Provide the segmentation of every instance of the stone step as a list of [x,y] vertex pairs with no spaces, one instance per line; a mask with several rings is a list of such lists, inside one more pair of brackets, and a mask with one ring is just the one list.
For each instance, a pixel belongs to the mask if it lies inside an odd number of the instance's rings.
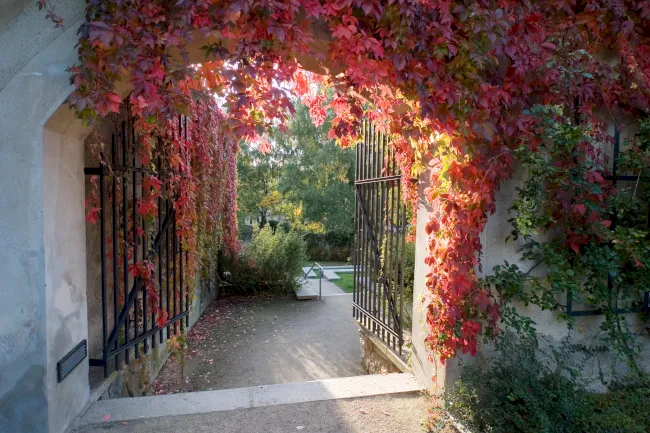
[[303,267],[302,269],[303,277],[306,273],[307,278],[313,278],[317,277],[317,275],[311,267]]
[[354,271],[354,266],[348,265],[350,266],[339,266],[323,267],[324,270],[330,270],[334,272],[346,273],[350,273]]
[[300,289],[296,292],[296,296],[298,300],[309,300],[318,299],[319,295],[319,283],[317,279],[307,279],[301,281],[301,285]]
[[334,271],[326,269],[324,269],[323,274],[323,275],[326,279],[330,281],[334,281],[340,279],[340,278]]
[[169,416],[175,416],[227,411],[242,409],[320,401],[421,392],[423,388],[412,375],[403,373],[390,373],[392,374],[358,376],[294,383],[258,386],[252,387],[143,397],[100,400],[94,403],[81,418],[78,425],[86,425],[102,423],[106,416],[110,415],[110,422],[136,420]]

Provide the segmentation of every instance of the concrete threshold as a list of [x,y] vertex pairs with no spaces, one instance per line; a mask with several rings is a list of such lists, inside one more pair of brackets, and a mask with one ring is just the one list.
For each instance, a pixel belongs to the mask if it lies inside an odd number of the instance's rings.
[[251,387],[144,397],[99,400],[92,405],[76,424],[84,425],[101,423],[109,415],[110,422],[195,414],[308,402],[418,392],[424,389],[411,374],[392,373],[384,375],[368,375],[304,382]]

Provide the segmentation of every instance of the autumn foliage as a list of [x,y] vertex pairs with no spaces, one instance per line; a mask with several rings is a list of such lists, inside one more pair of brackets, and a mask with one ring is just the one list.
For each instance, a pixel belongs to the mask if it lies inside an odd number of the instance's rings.
[[[579,122],[604,136],[606,124],[625,114],[635,116],[648,109],[650,82],[650,2],[630,0],[480,0],[476,1],[426,0],[181,0],[174,2],[96,0],[88,2],[87,23],[80,29],[80,64],[70,70],[77,90],[69,99],[83,118],[90,119],[116,110],[118,80],[127,79],[133,88],[132,101],[141,119],[165,117],[185,110],[199,94],[216,94],[223,98],[228,115],[223,124],[233,135],[263,142],[264,132],[271,124],[283,123],[292,111],[291,98],[298,95],[309,105],[314,122],[323,121],[326,108],[335,111],[331,134],[345,146],[352,144],[364,116],[394,136],[393,143],[406,177],[416,177],[428,169],[426,195],[435,212],[427,224],[429,246],[426,311],[428,334],[426,345],[444,361],[461,352],[475,354],[478,336],[484,326],[495,328],[503,301],[477,284],[476,272],[480,269],[481,235],[489,215],[495,211],[495,196],[502,181],[511,177],[515,149],[522,146],[535,153],[539,135],[538,120],[530,113],[537,104],[561,106]],[[299,59],[320,59],[329,70],[320,75],[304,72]],[[569,210],[574,217],[596,222],[607,217],[585,212],[578,204]],[[323,82],[336,91],[332,102],[316,91],[313,82]],[[190,66],[190,46],[203,50],[202,67]],[[415,186],[405,191],[404,199],[415,205],[416,193]],[[605,174],[595,170],[586,181],[599,183]],[[567,234],[570,248],[579,247],[583,240]]]

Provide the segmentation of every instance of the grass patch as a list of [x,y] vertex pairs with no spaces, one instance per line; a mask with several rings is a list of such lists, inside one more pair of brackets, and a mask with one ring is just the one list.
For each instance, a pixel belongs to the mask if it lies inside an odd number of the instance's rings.
[[341,279],[333,281],[335,285],[345,292],[348,293],[353,293],[354,279],[353,273],[339,273],[337,274]]
[[350,263],[342,261],[306,261],[303,266],[306,267],[310,267],[315,263],[317,263],[324,267],[331,266],[346,266],[350,265]]

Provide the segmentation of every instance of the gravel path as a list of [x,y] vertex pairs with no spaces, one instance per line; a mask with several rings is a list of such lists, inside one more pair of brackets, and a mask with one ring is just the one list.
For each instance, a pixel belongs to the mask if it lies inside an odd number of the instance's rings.
[[153,394],[160,394],[297,382],[360,375],[360,342],[358,332],[352,316],[352,295],[324,297],[319,301],[298,301],[294,299],[227,298],[215,301],[206,311],[189,333],[186,361],[182,380],[180,363],[170,357],[153,386]]

